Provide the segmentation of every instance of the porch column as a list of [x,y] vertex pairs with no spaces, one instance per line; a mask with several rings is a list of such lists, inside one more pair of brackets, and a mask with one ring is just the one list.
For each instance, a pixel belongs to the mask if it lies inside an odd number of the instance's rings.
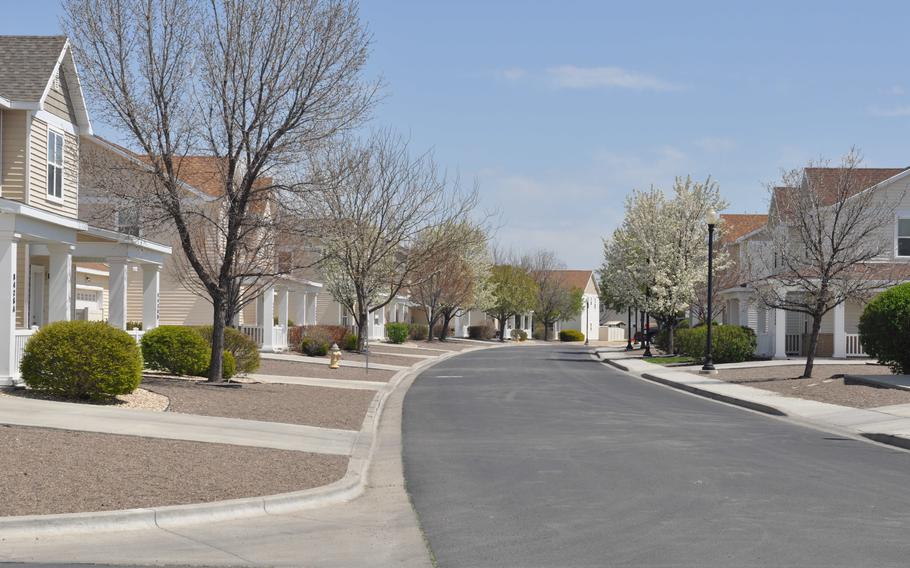
[[317,325],[317,293],[310,293],[306,295],[306,310],[308,318],[306,322],[307,325]]
[[305,293],[298,293],[299,297],[297,302],[295,316],[295,323],[298,325],[307,325],[307,320],[308,316],[307,309],[307,303],[309,294]]
[[833,335],[833,358],[846,359],[847,355],[846,347],[845,318],[845,303],[841,302],[835,306],[834,310]]
[[126,329],[127,307],[127,288],[128,268],[126,259],[122,258],[108,259],[109,269],[109,325],[119,329]]
[[48,305],[48,322],[67,321],[72,318],[72,251],[74,247],[66,244],[49,244],[47,248],[49,252],[49,282]]
[[750,303],[748,297],[740,297],[739,302],[739,326],[750,327],[749,323],[749,319]]
[[[278,324],[282,329],[286,337],[288,327],[289,297],[289,288],[283,287],[278,289]],[[282,349],[287,349],[286,340],[284,340],[282,345],[275,346]]]
[[0,235],[0,312],[8,315],[0,317],[0,385],[12,385],[18,378],[18,367],[15,332],[16,326],[16,300],[17,278],[16,268],[18,240],[16,234],[5,232]]
[[263,335],[263,341],[262,350],[266,352],[274,352],[276,347],[273,342],[274,328],[274,304],[275,290],[274,286],[269,286],[263,290],[262,295],[262,318],[261,316]]
[[159,323],[160,273],[160,268],[158,265],[146,264],[142,266],[143,278],[143,303],[142,314],[143,330],[146,331],[158,327]]
[[775,309],[774,312],[775,318],[774,323],[775,335],[773,355],[773,359],[786,359],[786,311],[782,309]]

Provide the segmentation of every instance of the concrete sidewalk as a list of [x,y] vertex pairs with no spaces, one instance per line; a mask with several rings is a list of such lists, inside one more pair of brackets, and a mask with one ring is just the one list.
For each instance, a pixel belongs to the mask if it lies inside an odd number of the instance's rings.
[[643,378],[695,394],[772,415],[783,416],[826,429],[834,430],[903,448],[910,449],[910,405],[898,405],[868,409],[860,409],[815,401],[784,396],[775,392],[727,382],[682,370],[675,370],[649,363],[639,358],[630,357],[623,352],[598,350],[597,354],[604,362]]
[[245,376],[256,381],[264,383],[272,383],[323,387],[347,389],[368,390],[381,390],[389,386],[389,383],[380,381],[354,380],[331,379],[323,378],[290,376],[274,375],[253,373]]
[[38,427],[181,440],[227,444],[340,455],[351,455],[358,432],[309,426],[187,414],[116,408],[92,405],[31,399],[12,396],[0,396],[0,424]]
[[[328,360],[324,358],[314,357],[283,353],[260,353],[261,359],[269,359],[283,361],[328,365]],[[395,365],[376,363],[371,362],[368,366],[372,369],[383,370],[399,371],[408,369],[410,367]],[[350,361],[342,359],[339,364],[346,367],[365,368],[366,363],[358,361]]]

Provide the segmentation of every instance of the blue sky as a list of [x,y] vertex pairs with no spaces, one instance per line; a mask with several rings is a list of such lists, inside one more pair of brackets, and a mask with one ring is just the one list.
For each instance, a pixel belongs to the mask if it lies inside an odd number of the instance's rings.
[[[433,148],[441,165],[479,182],[485,207],[501,209],[503,223],[496,241],[519,251],[543,247],[555,250],[571,268],[593,268],[600,264],[601,240],[621,221],[623,200],[631,188],[655,185],[668,190],[675,175],[714,176],[734,212],[764,212],[767,201],[765,185],[778,179],[781,168],[797,167],[818,156],[835,159],[854,145],[862,150],[868,166],[909,166],[910,80],[905,73],[910,44],[904,29],[910,15],[910,4],[895,2],[643,2],[419,1],[367,0],[360,9],[375,39],[369,72],[386,80],[385,98],[373,121],[378,126],[393,126],[409,136],[415,149]],[[57,33],[59,9],[57,1],[5,1],[0,33]]]

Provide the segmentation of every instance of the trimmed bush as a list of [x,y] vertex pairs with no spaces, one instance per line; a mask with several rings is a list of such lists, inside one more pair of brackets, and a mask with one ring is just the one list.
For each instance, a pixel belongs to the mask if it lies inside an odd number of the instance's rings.
[[[224,349],[231,353],[236,363],[236,372],[243,374],[253,373],[258,370],[261,362],[259,348],[254,340],[235,328],[225,328],[224,343]],[[211,345],[212,335],[212,325],[195,328],[204,340],[207,345]]]
[[385,323],[385,332],[389,342],[395,344],[402,344],[407,340],[410,330],[409,324],[400,322],[394,323]]
[[164,371],[177,375],[188,375],[197,376],[204,375],[209,367],[211,347],[195,329],[183,326],[161,326],[144,333],[141,342],[142,354],[146,365],[152,369]]
[[[655,346],[665,353],[669,353],[669,327],[664,326],[654,335],[653,340]],[[682,320],[676,326],[674,334],[674,345],[676,354],[680,352],[677,339],[679,330],[688,329],[690,325],[688,320]]]
[[484,324],[485,325],[468,326],[467,330],[469,339],[486,340],[491,340],[495,335],[496,331],[492,326]]
[[237,372],[237,366],[236,359],[230,351],[226,350],[223,352],[222,369],[222,378],[226,380],[232,378]]
[[512,340],[522,341],[526,341],[528,339],[528,335],[526,331],[522,329],[513,329],[510,334]]
[[[729,363],[746,361],[752,358],[755,352],[757,344],[757,339],[754,332],[751,328],[732,325],[720,325],[714,324],[712,328],[712,354],[714,363]],[[676,345],[678,353],[703,362],[707,336],[707,326],[700,325],[690,329],[678,329],[676,335]]]
[[424,340],[428,337],[429,329],[428,324],[409,324],[409,335],[410,339],[415,340]]
[[143,323],[140,321],[127,321],[125,325],[126,330],[142,330],[143,328]]
[[896,374],[910,374],[910,283],[905,283],[888,289],[878,295],[867,304],[860,318],[859,325],[860,342],[866,354],[877,359],[879,363],[886,365]]
[[353,352],[358,350],[359,337],[355,334],[347,334],[344,339],[341,348],[344,350]]
[[565,342],[584,341],[585,335],[581,332],[577,330],[571,329],[566,330],[559,331],[559,341]]
[[309,356],[318,357],[325,356],[331,347],[327,340],[323,338],[315,336],[307,336],[302,339],[300,347],[300,351]]
[[532,338],[536,340],[542,340],[546,339],[545,334],[545,325],[541,322],[536,322],[535,320],[534,325],[532,332]]
[[58,321],[45,326],[33,335],[26,345],[20,368],[24,382],[34,390],[72,399],[97,400],[133,392],[142,380],[142,360],[139,348],[134,339],[124,331],[112,327],[103,322],[75,321]]

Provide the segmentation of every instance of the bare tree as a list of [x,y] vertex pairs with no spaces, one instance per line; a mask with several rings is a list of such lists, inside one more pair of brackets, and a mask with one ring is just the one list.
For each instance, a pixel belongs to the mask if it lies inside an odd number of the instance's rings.
[[767,252],[759,257],[761,281],[753,283],[766,306],[804,314],[811,319],[811,329],[803,377],[811,377],[818,344],[819,332],[823,316],[839,304],[851,299],[864,299],[877,290],[894,282],[888,264],[872,264],[888,253],[892,241],[888,229],[893,221],[896,200],[870,188],[883,179],[880,172],[861,168],[862,157],[853,148],[836,167],[829,167],[827,162],[811,163],[805,168],[784,172],[781,186],[773,189]]
[[[241,290],[279,273],[267,249],[271,247],[274,211],[302,190],[300,184],[264,182],[265,178],[294,179],[294,165],[302,163],[310,150],[362,122],[374,101],[377,85],[361,81],[370,41],[360,22],[355,3],[343,0],[64,0],[65,26],[84,65],[82,76],[103,121],[116,130],[131,152],[147,163],[156,181],[142,198],[142,208],[150,218],[165,221],[178,237],[186,263],[213,304],[214,314],[210,381],[221,381],[224,325]],[[181,181],[183,159],[197,154],[218,158],[220,183],[217,208],[206,197],[191,193]],[[113,197],[131,204],[138,196],[111,188]],[[243,259],[269,259],[264,269]]]
[[565,265],[557,259],[556,255],[551,251],[540,250],[522,260],[537,284],[537,301],[534,315],[536,319],[544,324],[544,339],[548,341],[552,338],[552,331],[557,322],[573,318],[582,311],[583,292],[577,288],[571,288],[566,285],[559,271],[565,269]]
[[387,131],[377,131],[364,141],[348,141],[326,149],[311,165],[311,181],[315,195],[300,202],[301,218],[316,229],[323,255],[319,263],[328,289],[335,300],[351,313],[358,330],[359,348],[362,349],[368,333],[368,319],[371,313],[384,307],[402,292],[419,284],[437,271],[420,268],[435,265],[437,270],[445,269],[440,260],[447,243],[445,228],[465,222],[477,204],[477,190],[462,191],[456,183],[450,183],[439,171],[431,155],[411,156],[406,141]]

